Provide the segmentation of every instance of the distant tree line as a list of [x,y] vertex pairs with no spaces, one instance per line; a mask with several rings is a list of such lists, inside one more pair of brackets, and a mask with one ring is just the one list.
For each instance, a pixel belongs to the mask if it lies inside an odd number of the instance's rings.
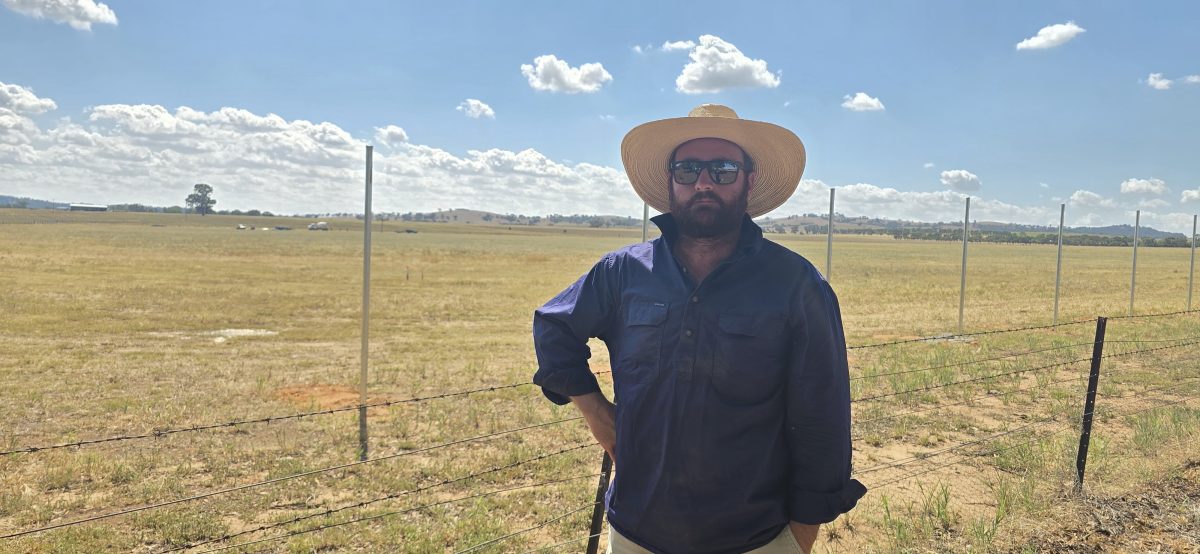
[[[1022,244],[1057,244],[1058,238],[1055,233],[1026,233],[995,231],[970,231],[969,242],[980,242]],[[962,241],[962,231],[946,229],[902,229],[888,231],[896,239],[955,241]],[[1080,234],[1064,234],[1063,245],[1080,246],[1121,246],[1128,247],[1133,245],[1133,237]],[[1169,236],[1160,238],[1139,237],[1137,245],[1148,247],[1179,247],[1188,248],[1192,243],[1184,236]]]

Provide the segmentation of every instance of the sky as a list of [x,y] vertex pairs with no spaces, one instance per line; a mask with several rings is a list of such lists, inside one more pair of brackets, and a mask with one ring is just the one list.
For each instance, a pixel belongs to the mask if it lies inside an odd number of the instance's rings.
[[366,145],[374,146],[374,210],[401,212],[464,208],[533,215],[584,213],[641,216],[642,202],[632,191],[620,161],[619,144],[626,131],[646,121],[682,116],[701,103],[728,104],[743,118],[772,122],[796,132],[806,144],[808,164],[795,196],[768,216],[827,211],[830,188],[835,188],[838,213],[926,221],[961,221],[965,197],[971,197],[971,219],[1057,225],[1062,203],[1068,225],[1132,224],[1138,209],[1143,225],[1187,234],[1200,205],[1200,4],[1194,1],[1030,0],[999,3],[931,0],[912,2],[678,2],[529,0],[520,2],[320,2],[300,0],[176,1],[0,0],[0,194],[69,202],[180,205],[196,182],[212,185],[218,209],[257,209],[285,213],[362,212]]

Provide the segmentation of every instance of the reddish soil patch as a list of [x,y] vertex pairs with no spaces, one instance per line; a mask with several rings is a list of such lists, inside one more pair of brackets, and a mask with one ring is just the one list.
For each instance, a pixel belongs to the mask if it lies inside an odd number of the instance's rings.
[[314,384],[312,385],[294,385],[281,388],[276,391],[276,395],[280,399],[299,406],[306,407],[314,406],[323,409],[343,408],[358,405],[359,393],[355,388],[346,385],[324,384]]

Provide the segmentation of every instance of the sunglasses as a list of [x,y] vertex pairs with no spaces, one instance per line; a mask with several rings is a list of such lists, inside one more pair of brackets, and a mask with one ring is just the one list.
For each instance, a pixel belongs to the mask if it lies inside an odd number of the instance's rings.
[[732,184],[737,178],[739,172],[742,168],[742,164],[738,162],[729,160],[719,160],[703,161],[688,160],[684,161],[676,161],[669,164],[669,169],[675,182],[681,185],[691,185],[697,182],[702,171],[707,169],[711,180],[714,184],[725,185]]

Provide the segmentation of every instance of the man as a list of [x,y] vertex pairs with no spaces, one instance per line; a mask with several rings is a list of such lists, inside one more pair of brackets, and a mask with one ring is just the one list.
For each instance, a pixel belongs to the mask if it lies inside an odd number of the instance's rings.
[[[607,254],[586,275],[535,312],[534,335],[539,367],[533,379],[556,404],[573,403],[582,412],[593,435],[615,462],[615,477],[607,498],[611,553],[678,553],[809,552],[820,526],[852,508],[867,489],[850,477],[851,457],[848,369],[839,307],[832,289],[809,261],[766,239],[751,218],[775,209],[795,191],[806,163],[803,144],[794,133],[773,124],[739,119],[729,107],[703,104],[686,117],[651,122],[632,129],[622,143],[622,159],[635,192],[662,214],[653,219],[663,236]],[[588,366],[590,336],[604,340],[610,353],[616,405],[605,398]]]

